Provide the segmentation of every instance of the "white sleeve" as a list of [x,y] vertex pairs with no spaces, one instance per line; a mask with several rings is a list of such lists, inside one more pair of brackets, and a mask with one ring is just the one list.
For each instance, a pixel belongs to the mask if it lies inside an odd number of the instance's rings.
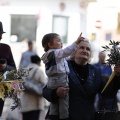
[[74,54],[75,50],[79,47],[74,41],[74,43],[63,49],[56,49],[55,52],[55,57],[59,59],[64,58],[70,56],[73,52]]

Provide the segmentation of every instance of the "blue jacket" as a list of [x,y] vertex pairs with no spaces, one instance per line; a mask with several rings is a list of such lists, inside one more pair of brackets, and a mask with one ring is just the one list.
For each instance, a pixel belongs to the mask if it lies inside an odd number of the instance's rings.
[[112,68],[108,65],[106,64],[102,65],[98,62],[99,63],[94,64],[94,66],[99,68],[101,70],[101,74],[104,75],[108,76],[109,77],[112,73]]
[[[113,109],[117,108],[116,105],[117,107],[117,101],[116,97],[114,98],[107,98],[103,97],[99,94],[97,94],[95,102],[95,107],[96,111],[103,109],[104,106],[106,110],[107,108],[109,110],[113,108],[115,108]],[[109,78],[112,73],[112,69],[111,66],[107,65],[109,64],[104,64],[104,65],[99,62],[97,63],[95,63],[94,66],[99,68],[101,72],[102,78],[102,80],[107,81],[108,81]],[[115,104],[116,106],[114,106]]]
[[[69,114],[70,120],[93,120],[94,118],[95,111],[94,108],[94,102],[95,96],[97,93],[101,93],[102,90],[105,84],[102,80],[100,70],[92,65],[89,64],[89,74],[86,83],[82,86],[76,74],[73,69],[70,61],[68,61],[69,69],[70,67],[69,82],[69,89],[70,87],[69,96]],[[114,79],[104,92],[102,95],[106,97],[114,97],[116,95],[117,91],[120,87],[120,84],[117,83],[120,83],[120,77],[115,77]],[[56,94],[55,90],[51,90],[46,87],[43,90],[43,95],[48,101],[52,102],[56,102],[58,98]],[[49,117],[49,113],[48,115],[45,117]],[[52,117],[53,119],[50,120],[54,120],[53,115]]]

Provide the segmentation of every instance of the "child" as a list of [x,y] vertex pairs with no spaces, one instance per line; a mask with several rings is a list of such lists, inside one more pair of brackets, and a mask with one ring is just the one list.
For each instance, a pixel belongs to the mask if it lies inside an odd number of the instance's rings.
[[[47,52],[41,58],[45,64],[46,73],[48,77],[48,80],[47,87],[53,89],[63,86],[68,86],[68,76],[69,70],[68,65],[66,59],[66,57],[70,56],[71,54],[75,52],[75,50],[80,46],[76,45],[78,44],[85,39],[82,36],[81,38],[82,32],[76,41],[74,43],[67,47],[63,49],[61,49],[63,46],[61,39],[59,35],[55,33],[49,33],[44,36],[42,40],[42,46],[44,47],[44,51]],[[59,98],[59,103],[57,104],[51,103],[50,108],[50,115],[58,115],[59,113],[59,118],[67,120],[69,115],[68,112],[68,95],[67,95],[63,98]]]

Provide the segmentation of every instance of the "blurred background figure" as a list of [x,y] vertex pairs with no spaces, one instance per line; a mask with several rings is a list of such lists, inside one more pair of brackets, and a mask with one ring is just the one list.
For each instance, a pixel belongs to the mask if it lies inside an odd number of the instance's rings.
[[22,53],[22,57],[21,58],[19,67],[27,67],[31,62],[30,58],[32,55],[36,55],[36,53],[33,48],[33,42],[32,41],[28,41],[28,50]]
[[[0,43],[0,72],[3,73],[7,71],[13,70],[17,68],[16,67],[13,57],[10,46],[6,44],[2,43]],[[1,116],[3,111],[4,102],[0,97],[0,120],[2,120]],[[0,23],[0,41],[1,41],[3,33],[5,33],[3,30],[3,26],[1,21]]]
[[108,79],[112,72],[112,70],[110,66],[106,64],[106,53],[101,51],[100,53],[99,51],[99,56],[98,57],[99,61],[93,65],[95,66],[99,68],[100,68],[102,76],[105,80],[109,80]]
[[[41,96],[43,95],[38,95],[30,93],[23,91],[20,96],[21,100],[21,104],[22,106],[21,110],[22,116],[22,120],[39,120],[40,115],[41,117],[41,112],[44,111],[45,107],[44,109],[45,104],[44,106],[45,101],[44,101],[45,99]],[[28,66],[29,68],[33,68],[30,73],[30,75],[28,77],[32,79],[28,79],[35,82],[38,84],[42,84],[45,85],[46,81],[46,78],[44,73],[40,67],[39,68],[41,61],[41,60],[39,56],[35,55],[31,56],[31,62]],[[25,80],[27,80],[26,78]]]
[[[101,72],[102,76],[102,79],[106,82],[109,78],[112,72],[112,70],[111,65],[110,67],[107,63],[106,65],[106,53],[101,51],[100,53],[99,51],[98,59],[99,61],[98,62],[94,64],[94,66],[99,68]],[[108,110],[112,109],[112,107],[116,108],[117,103],[116,98],[109,98],[109,99],[104,97],[104,98],[99,94],[96,95],[95,103],[95,107],[96,111],[103,109],[105,106],[105,109],[110,109]]]

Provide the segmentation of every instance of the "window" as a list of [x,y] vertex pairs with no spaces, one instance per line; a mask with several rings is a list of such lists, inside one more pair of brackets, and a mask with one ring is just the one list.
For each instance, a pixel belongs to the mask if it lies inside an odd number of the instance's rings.
[[37,21],[35,15],[11,15],[11,42],[21,42],[24,38],[28,38],[30,40],[36,40],[36,35]]
[[106,33],[105,36],[105,40],[111,40],[112,36],[112,34],[110,33]]

